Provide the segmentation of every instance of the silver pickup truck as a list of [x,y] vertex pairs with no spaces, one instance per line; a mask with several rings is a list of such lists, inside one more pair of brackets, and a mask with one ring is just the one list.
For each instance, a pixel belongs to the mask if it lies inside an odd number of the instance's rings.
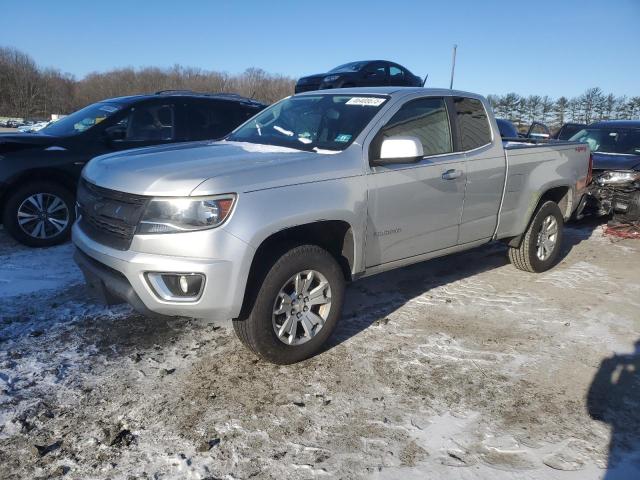
[[589,149],[583,144],[559,142],[540,145],[502,141],[488,103],[482,96],[451,90],[390,87],[340,89],[306,93],[283,99],[245,123],[224,140],[147,148],[96,157],[85,167],[78,193],[78,220],[73,229],[77,260],[91,289],[107,303],[129,302],[136,310],[148,314],[232,319],[236,333],[246,346],[268,361],[284,364],[300,361],[316,353],[333,331],[340,316],[348,281],[499,240],[506,241],[513,266],[528,272],[546,271],[558,259],[564,224],[578,206],[589,178]]

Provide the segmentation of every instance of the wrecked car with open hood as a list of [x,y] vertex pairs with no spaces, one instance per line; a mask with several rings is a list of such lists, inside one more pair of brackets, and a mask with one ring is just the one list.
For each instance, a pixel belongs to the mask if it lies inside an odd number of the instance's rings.
[[631,223],[640,225],[640,121],[615,120],[597,122],[588,126],[573,136],[571,140],[587,143],[591,147],[593,166],[593,181],[590,188],[589,210],[597,215],[606,215],[613,214],[613,221],[617,223]]

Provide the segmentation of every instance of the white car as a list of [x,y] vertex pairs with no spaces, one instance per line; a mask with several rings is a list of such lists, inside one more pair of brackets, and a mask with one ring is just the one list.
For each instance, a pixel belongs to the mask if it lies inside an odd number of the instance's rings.
[[26,125],[22,127],[19,127],[18,130],[21,133],[29,133],[36,132],[44,128],[52,122],[46,121],[42,121],[44,122],[38,122],[34,124],[30,125]]

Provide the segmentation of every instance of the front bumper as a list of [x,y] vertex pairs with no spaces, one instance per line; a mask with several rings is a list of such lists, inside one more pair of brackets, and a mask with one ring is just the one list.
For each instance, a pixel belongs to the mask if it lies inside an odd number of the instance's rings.
[[638,211],[640,199],[640,186],[639,182],[625,184],[603,185],[599,185],[594,181],[588,188],[589,201],[587,210],[591,213],[600,216],[615,214],[627,215],[636,220],[640,216]]
[[[135,237],[130,250],[122,251],[103,245],[89,238],[77,222],[72,229],[73,241],[78,251],[75,256],[89,286],[96,296],[105,303],[116,303],[124,301],[130,304],[138,311],[146,315],[158,314],[172,316],[225,319],[235,318],[239,315],[254,249],[244,242],[220,228],[196,232]],[[201,296],[194,302],[165,301],[156,294],[144,274],[149,272],[178,273],[202,273],[206,278]]]

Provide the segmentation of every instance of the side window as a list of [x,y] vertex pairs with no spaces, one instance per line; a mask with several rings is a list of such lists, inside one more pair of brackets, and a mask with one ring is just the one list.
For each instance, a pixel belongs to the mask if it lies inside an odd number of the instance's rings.
[[482,104],[479,100],[463,97],[455,97],[453,99],[460,132],[460,138],[462,146],[462,150],[471,150],[491,143],[491,130],[486,112]]
[[187,108],[187,121],[189,133],[189,138],[193,140],[218,139],[230,133],[237,125],[239,121],[237,108],[233,105],[227,105],[226,102],[212,102],[210,101],[197,104],[190,104]]
[[441,98],[422,98],[408,102],[397,111],[382,130],[383,137],[400,136],[410,136],[417,137],[422,143],[425,156],[449,153],[453,151],[450,127],[445,101]]
[[174,105],[145,105],[132,108],[130,115],[116,125],[123,129],[124,134],[122,140],[127,141],[166,141],[175,139],[175,118]]
[[393,80],[404,80],[405,76],[405,72],[400,68],[396,66],[391,65],[389,68],[390,75],[390,79]]
[[381,63],[373,63],[366,66],[364,71],[365,73],[365,77],[370,78],[379,78],[381,79],[386,78],[387,73],[386,72],[386,68],[385,64]]

